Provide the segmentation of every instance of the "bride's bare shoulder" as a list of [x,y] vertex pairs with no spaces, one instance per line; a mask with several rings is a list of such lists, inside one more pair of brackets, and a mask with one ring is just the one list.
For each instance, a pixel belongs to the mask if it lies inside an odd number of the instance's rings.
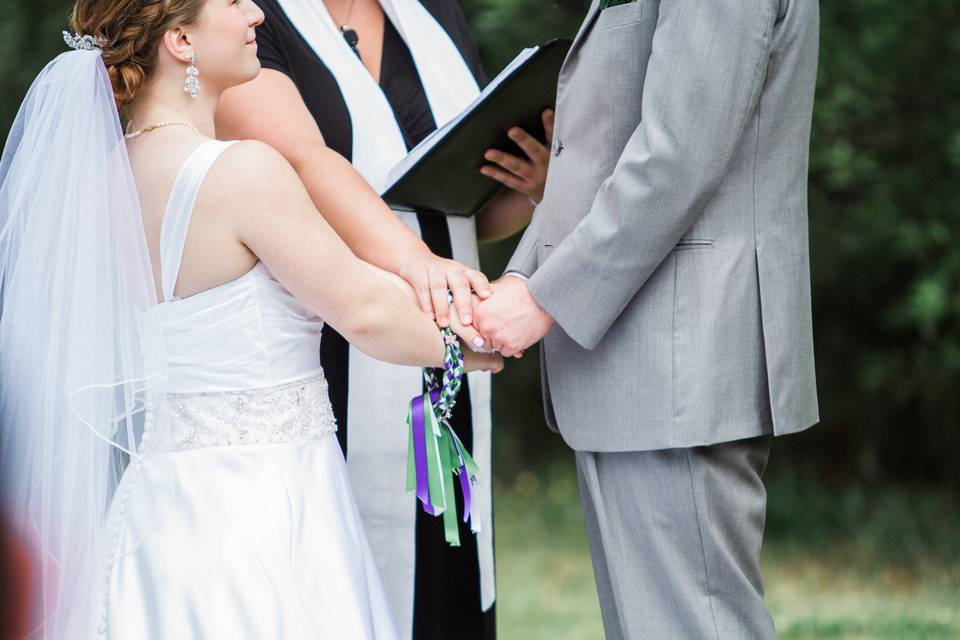
[[226,169],[234,176],[237,182],[249,180],[256,177],[259,181],[269,177],[279,178],[295,172],[284,156],[271,146],[259,140],[241,140],[231,145],[222,155],[221,170]]
[[206,180],[208,189],[216,194],[219,204],[232,206],[237,209],[243,209],[252,204],[260,204],[266,201],[276,202],[282,200],[292,191],[301,192],[306,191],[291,164],[281,154],[268,144],[255,140],[243,140],[233,144],[223,152],[211,169]]

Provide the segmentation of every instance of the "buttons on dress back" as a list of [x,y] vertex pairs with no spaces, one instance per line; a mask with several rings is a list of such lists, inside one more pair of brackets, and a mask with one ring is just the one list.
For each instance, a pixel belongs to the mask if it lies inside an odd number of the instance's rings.
[[138,456],[129,466],[124,475],[120,491],[114,499],[114,505],[115,511],[111,514],[114,520],[109,531],[109,546],[103,566],[103,583],[100,589],[100,601],[97,608],[97,619],[96,630],[99,637],[106,637],[108,617],[108,608],[110,600],[110,585],[114,566],[121,556],[120,546],[126,523],[126,513],[130,492],[139,479],[143,469],[143,461]]

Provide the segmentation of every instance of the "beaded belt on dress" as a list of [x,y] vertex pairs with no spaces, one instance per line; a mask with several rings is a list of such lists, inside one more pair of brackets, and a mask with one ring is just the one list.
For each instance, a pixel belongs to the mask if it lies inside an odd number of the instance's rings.
[[234,391],[174,394],[166,394],[166,419],[156,420],[148,415],[140,450],[144,452],[165,452],[215,446],[289,442],[316,438],[336,431],[336,423],[329,400],[327,382],[322,375],[296,382],[267,388]]

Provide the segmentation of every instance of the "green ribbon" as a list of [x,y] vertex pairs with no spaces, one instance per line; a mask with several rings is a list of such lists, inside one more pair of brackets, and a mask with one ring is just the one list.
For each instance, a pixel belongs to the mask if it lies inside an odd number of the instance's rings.
[[[470,520],[471,502],[471,482],[478,475],[479,467],[450,425],[437,419],[435,404],[438,395],[436,390],[422,395],[424,424],[423,435],[425,454],[422,469],[418,468],[413,413],[408,414],[407,422],[409,431],[406,491],[417,491],[426,512],[435,516],[442,515],[446,542],[452,546],[460,546],[459,527],[457,521],[455,489],[455,477],[460,477],[464,495],[464,521]],[[427,496],[423,495],[423,481],[418,482],[418,476],[426,478]]]

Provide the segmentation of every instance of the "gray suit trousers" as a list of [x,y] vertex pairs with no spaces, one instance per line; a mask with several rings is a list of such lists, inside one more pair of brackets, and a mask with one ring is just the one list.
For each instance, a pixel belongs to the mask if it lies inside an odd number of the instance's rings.
[[759,560],[765,516],[766,494],[762,479],[769,455],[771,436],[701,447],[631,452],[576,452],[581,494],[607,640],[764,640],[776,637],[773,621],[765,605]]

